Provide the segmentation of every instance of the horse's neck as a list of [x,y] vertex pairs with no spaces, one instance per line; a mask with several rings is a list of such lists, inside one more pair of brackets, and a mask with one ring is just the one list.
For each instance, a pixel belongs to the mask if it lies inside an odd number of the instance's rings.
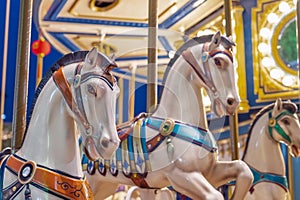
[[269,131],[266,125],[268,121],[268,117],[266,113],[257,121],[252,130],[250,139],[248,143],[247,152],[245,152],[244,161],[256,169],[262,172],[274,173],[280,175],[285,175],[285,169],[284,162],[281,150],[279,143],[275,142],[269,135]]
[[[49,80],[39,96],[34,108],[31,119],[22,147],[17,153],[20,156],[28,160],[32,160],[39,164],[55,169],[67,172],[75,176],[82,176],[79,148],[76,134],[76,125],[72,117],[68,113],[66,106],[67,106],[60,92],[56,87],[53,81]],[[52,91],[52,93],[46,92],[44,91]]]
[[195,79],[198,79],[192,69],[182,57],[179,57],[170,71],[166,80],[163,93],[159,104],[156,111],[153,115],[167,118],[167,117],[186,122],[187,123],[204,128],[207,128],[207,122],[202,97],[201,86],[197,85]]

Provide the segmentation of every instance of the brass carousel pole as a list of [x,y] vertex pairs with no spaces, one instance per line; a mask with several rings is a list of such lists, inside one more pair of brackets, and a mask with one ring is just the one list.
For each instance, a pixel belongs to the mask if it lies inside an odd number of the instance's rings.
[[156,106],[157,102],[157,47],[157,37],[158,19],[157,15],[158,5],[158,0],[148,0],[148,58],[147,79],[147,111],[151,113],[153,112]]
[[15,81],[14,102],[13,124],[13,128],[12,149],[15,150],[19,149],[21,146],[26,126],[26,115],[28,87],[29,64],[30,50],[31,29],[32,21],[32,10],[33,0],[28,0],[24,1],[20,1],[21,3],[20,8],[19,27],[17,55],[17,61]]
[[6,7],[6,11],[5,30],[4,40],[3,55],[3,59],[2,78],[1,100],[1,104],[0,123],[0,152],[2,148],[3,129],[3,120],[5,100],[6,81],[6,77],[7,61],[8,38],[9,22],[10,4],[10,0],[7,0]]
[[[230,132],[231,144],[232,160],[235,160],[239,159],[238,142],[238,134],[239,136],[238,129],[238,114],[236,111],[233,115],[229,116]],[[225,27],[226,31],[226,36],[228,36],[232,35],[231,15],[232,5],[232,1],[230,0],[224,0],[225,19],[226,23]]]
[[131,77],[129,89],[129,95],[130,93],[129,102],[129,120],[130,120],[134,118],[134,111],[135,95],[135,78],[136,70],[137,66],[135,65],[131,65],[130,68],[132,74]]

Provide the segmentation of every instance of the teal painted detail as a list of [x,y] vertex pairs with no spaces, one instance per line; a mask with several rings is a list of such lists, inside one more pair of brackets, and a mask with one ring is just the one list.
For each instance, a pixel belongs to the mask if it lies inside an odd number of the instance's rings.
[[[201,146],[211,152],[215,152],[217,150],[217,146],[215,140],[211,137],[207,130],[187,124],[181,122],[175,121],[174,129],[173,130],[171,134],[171,136],[176,137],[178,138],[197,145]],[[145,122],[147,126],[156,130],[158,130],[165,119],[161,119],[156,117],[149,117],[145,119]]]

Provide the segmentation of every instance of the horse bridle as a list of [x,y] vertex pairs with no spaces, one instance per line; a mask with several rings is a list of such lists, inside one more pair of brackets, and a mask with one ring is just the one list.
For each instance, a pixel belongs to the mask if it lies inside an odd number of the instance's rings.
[[97,78],[102,80],[106,82],[109,87],[113,90],[113,85],[116,80],[115,79],[109,72],[109,70],[117,65],[111,64],[105,69],[108,69],[102,73],[104,74],[100,74],[95,72],[87,72],[81,75],[81,71],[84,64],[80,63],[82,64],[77,65],[73,82],[73,84],[75,92],[75,98],[73,97],[71,89],[70,84],[67,80],[63,72],[63,67],[61,67],[56,71],[53,74],[53,79],[56,85],[60,90],[69,107],[78,119],[85,129],[85,136],[89,136],[92,135],[93,129],[92,131],[92,126],[89,122],[87,118],[85,110],[83,104],[81,90],[80,85],[85,82],[92,78]]
[[220,99],[219,96],[218,91],[216,87],[212,78],[211,72],[209,68],[208,60],[217,54],[223,54],[229,57],[229,58],[233,63],[233,58],[232,54],[229,50],[225,49],[224,50],[218,49],[216,49],[209,51],[209,43],[205,43],[202,49],[201,60],[203,64],[203,67],[204,71],[201,70],[201,68],[198,63],[190,49],[185,50],[181,55],[182,55],[185,60],[189,64],[200,79],[206,86],[207,89],[211,91],[214,95],[215,99]]
[[274,139],[273,132],[273,128],[277,131],[279,135],[281,135],[284,139],[290,143],[291,143],[291,139],[285,132],[281,127],[278,122],[283,116],[288,115],[294,117],[294,116],[290,111],[286,110],[275,117],[272,116],[272,109],[269,113],[269,125],[268,123],[269,134],[272,139],[277,142],[279,142]]

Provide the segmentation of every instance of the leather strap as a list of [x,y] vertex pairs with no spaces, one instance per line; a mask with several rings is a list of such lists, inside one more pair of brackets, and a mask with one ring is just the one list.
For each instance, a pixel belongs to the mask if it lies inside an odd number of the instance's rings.
[[[71,199],[86,200],[93,199],[93,194],[91,189],[85,177],[84,178],[72,177],[65,173],[54,170],[38,165],[37,165],[31,180],[29,183],[30,184],[36,185],[43,190],[55,195],[60,196]],[[13,154],[9,157],[7,161],[6,166],[11,172],[17,175],[21,173],[20,171],[24,165],[31,161],[25,161]]]
[[[183,58],[184,58],[189,64],[193,69],[197,75],[203,82],[208,88],[209,89],[214,93],[216,92],[216,89],[214,83],[207,77],[211,77],[211,75],[207,76],[201,71],[200,72],[201,67],[199,65],[197,61],[194,57],[194,56],[190,50],[189,48],[182,53]],[[208,67],[206,67],[207,75],[208,73],[210,74]]]
[[64,97],[69,107],[73,110],[74,110],[74,103],[71,90],[70,85],[67,81],[65,76],[63,72],[63,67],[60,67],[58,70],[53,73],[53,79],[56,85],[60,90]]
[[281,117],[285,115],[289,115],[293,117],[293,114],[288,111],[287,110],[278,115],[277,117],[273,118],[272,115],[272,109],[269,113],[269,123],[268,127],[269,131],[269,134],[274,141],[277,142],[279,142],[274,139],[273,132],[273,127],[277,132],[277,133],[283,137],[287,142],[291,143],[291,139],[285,132],[281,127],[278,122],[278,121]]
[[134,173],[130,175],[131,180],[133,181],[136,186],[143,188],[147,188],[147,189],[151,188],[147,183],[145,179],[145,178],[147,175],[147,173],[143,174]]
[[87,130],[91,127],[90,126],[86,118],[80,110],[76,104],[76,102],[73,97],[71,90],[70,85],[66,79],[62,69],[64,67],[60,67],[58,70],[53,73],[53,79],[57,87],[59,88],[67,103],[70,108],[82,123],[86,130]]

